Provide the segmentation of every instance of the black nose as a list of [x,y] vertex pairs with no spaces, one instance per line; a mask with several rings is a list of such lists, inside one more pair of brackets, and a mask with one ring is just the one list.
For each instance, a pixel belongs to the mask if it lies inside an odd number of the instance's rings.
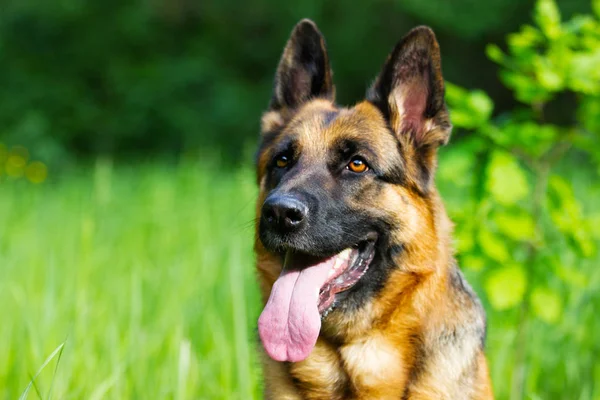
[[269,196],[265,201],[262,208],[262,214],[265,221],[270,227],[278,229],[283,232],[290,232],[295,231],[302,227],[305,223],[308,212],[308,207],[302,202],[296,198],[289,195],[278,195],[274,196]]

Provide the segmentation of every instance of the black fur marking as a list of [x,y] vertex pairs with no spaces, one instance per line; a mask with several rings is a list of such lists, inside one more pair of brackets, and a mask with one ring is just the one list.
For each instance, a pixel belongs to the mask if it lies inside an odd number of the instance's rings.
[[292,383],[297,387],[303,386],[302,385],[302,381],[294,375],[292,373]]
[[[272,148],[270,152],[271,160],[268,161],[266,173],[267,178],[266,185],[269,190],[275,188],[279,183],[285,174],[294,167],[300,152],[299,146],[294,137],[291,137],[277,144],[277,146]],[[277,156],[286,155],[289,159],[289,165],[284,168],[277,168],[275,164]]]
[[451,271],[450,275],[451,281],[450,281],[452,285],[453,286],[461,291],[468,293],[461,273],[460,273],[457,265],[454,265]]
[[342,393],[342,398],[347,399],[353,398],[356,397],[351,385],[348,383],[346,383],[343,388]]
[[383,181],[390,184],[403,186],[407,186],[407,180],[404,171],[400,165],[395,165],[393,169],[389,170],[382,174],[377,177]]
[[334,173],[345,167],[352,157],[357,156],[364,157],[369,167],[375,171],[378,170],[376,153],[373,150],[367,140],[351,140],[343,138],[338,138],[333,144],[330,153],[330,157],[328,161],[328,168]]
[[268,148],[271,147],[281,132],[281,129],[276,129],[263,134],[258,148],[254,155],[255,165],[257,165],[261,154]]
[[401,244],[391,244],[388,248],[388,256],[390,260],[393,260],[397,258],[404,250],[404,245],[400,243]]
[[[313,31],[304,29],[302,34],[299,34],[296,52],[294,56],[294,61],[297,65],[291,68],[289,72],[289,76],[284,77],[290,81],[283,85],[283,91],[284,103],[289,107],[295,107],[301,99],[298,92],[309,90],[308,95],[318,96],[325,82],[325,75],[326,59],[321,47],[321,37]],[[310,80],[310,88],[302,87],[306,78],[303,74],[306,74]]]
[[433,174],[430,156],[428,153],[435,150],[429,145],[422,145],[417,148],[417,154],[418,154],[416,162],[417,162],[420,177],[418,177],[419,181],[420,187],[424,189],[423,191],[427,192],[429,188]]
[[[426,198],[428,194],[426,187],[423,187],[408,180],[406,174],[405,170],[403,168],[401,163],[396,163],[393,168],[387,171],[383,174],[377,177],[384,182],[389,183],[395,185],[403,186],[409,189],[418,196],[422,198]],[[402,155],[403,154],[402,145],[398,140],[397,145],[398,152]],[[420,159],[416,161],[421,164],[419,170],[423,170],[425,167]]]
[[435,79],[440,79],[435,76],[437,71],[434,71],[433,66],[430,61],[427,65],[429,78],[427,81],[429,87],[427,91],[431,94],[427,98],[427,102],[426,107],[424,113],[425,118],[432,118],[436,116],[439,112],[445,108],[444,97],[445,99],[445,88],[443,85],[441,88],[435,85]]
[[472,307],[479,315],[480,320],[472,321],[470,325],[474,330],[473,334],[477,335],[479,338],[482,351],[485,347],[487,332],[487,320],[485,316],[485,312],[478,297],[466,280],[462,272],[454,262],[451,268],[449,285],[457,292],[457,298],[462,298],[465,303],[465,307]]
[[399,160],[392,168],[384,172],[377,177],[387,183],[395,185],[406,186],[407,182],[406,175],[402,163],[403,157],[404,151],[403,153],[402,143],[398,139],[396,135],[389,124],[389,121],[386,120],[387,127],[387,131],[396,142],[396,147]]
[[487,335],[488,328],[487,317],[484,321],[483,331],[481,335],[480,336],[480,344],[481,350],[484,350],[486,345]]
[[427,366],[426,362],[428,355],[425,349],[422,336],[419,334],[412,334],[409,339],[415,350],[414,357],[414,362],[411,368],[405,390],[403,394],[402,399],[410,399],[410,389],[411,384],[417,381],[425,370]]

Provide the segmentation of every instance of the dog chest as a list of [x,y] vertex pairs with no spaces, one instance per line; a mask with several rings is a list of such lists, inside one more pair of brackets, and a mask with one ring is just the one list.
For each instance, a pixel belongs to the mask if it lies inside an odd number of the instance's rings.
[[406,365],[406,356],[398,346],[382,335],[376,334],[365,339],[346,344],[339,349],[344,368],[359,398],[401,398],[407,378]]

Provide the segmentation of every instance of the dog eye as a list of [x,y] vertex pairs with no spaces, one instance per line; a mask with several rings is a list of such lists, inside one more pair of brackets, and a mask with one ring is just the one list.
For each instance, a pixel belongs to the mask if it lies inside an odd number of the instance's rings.
[[368,170],[368,166],[363,158],[357,156],[353,158],[352,159],[346,168],[353,172],[358,173],[362,173]]
[[288,166],[289,162],[289,158],[285,155],[282,155],[276,158],[276,166],[279,168],[284,168]]

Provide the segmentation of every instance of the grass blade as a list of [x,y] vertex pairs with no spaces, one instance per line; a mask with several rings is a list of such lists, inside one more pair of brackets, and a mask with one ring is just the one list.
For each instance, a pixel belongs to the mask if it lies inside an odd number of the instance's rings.
[[59,359],[66,341],[60,344],[47,358],[42,365],[31,379],[31,380],[20,397],[19,396],[19,400],[25,400],[32,386],[34,386],[36,391],[38,392],[38,397],[43,398],[39,392],[35,381],[40,374],[43,370],[52,360],[59,353]]
[[32,386],[33,384],[33,388],[34,388],[37,395],[40,400],[43,400],[43,397],[37,383],[31,375],[32,374],[29,374],[31,381]]
[[52,392],[56,376],[62,355],[62,354],[64,350],[64,344],[66,343],[66,339],[63,343],[63,345],[60,349],[54,371],[47,398],[49,399],[47,400],[51,400],[52,396]]

